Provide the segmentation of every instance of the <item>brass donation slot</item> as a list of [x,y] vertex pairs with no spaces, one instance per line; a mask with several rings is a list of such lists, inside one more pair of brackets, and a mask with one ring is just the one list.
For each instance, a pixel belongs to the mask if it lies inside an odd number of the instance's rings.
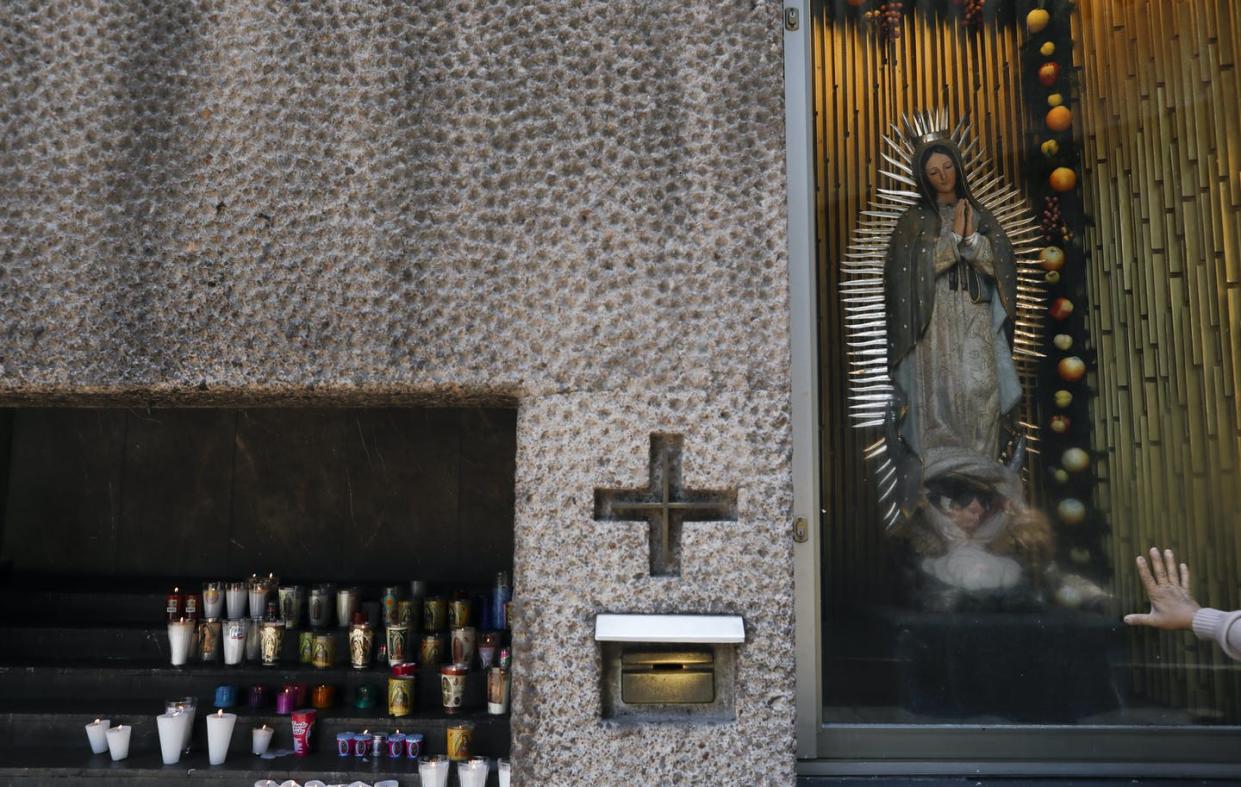
[[714,701],[714,654],[709,651],[632,651],[622,654],[621,689],[622,701],[628,704],[706,704]]

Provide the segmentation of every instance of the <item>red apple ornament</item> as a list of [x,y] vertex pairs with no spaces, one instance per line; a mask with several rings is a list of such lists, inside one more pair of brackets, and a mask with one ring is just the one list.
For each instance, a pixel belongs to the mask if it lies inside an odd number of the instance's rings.
[[1080,357],[1076,356],[1068,356],[1060,360],[1057,366],[1057,370],[1061,378],[1067,382],[1076,382],[1082,379],[1086,371],[1086,366]]
[[1060,72],[1060,66],[1056,63],[1052,61],[1048,61],[1040,66],[1037,73],[1038,79],[1041,85],[1045,87],[1051,87],[1056,81]]

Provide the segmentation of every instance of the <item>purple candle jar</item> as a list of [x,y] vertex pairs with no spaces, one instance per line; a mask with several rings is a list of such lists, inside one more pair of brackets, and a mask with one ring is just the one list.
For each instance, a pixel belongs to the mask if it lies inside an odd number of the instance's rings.
[[248,693],[248,705],[253,710],[261,709],[266,703],[266,690],[264,686],[255,684],[250,687]]
[[283,689],[293,695],[296,707],[308,707],[308,703],[309,687],[307,683],[298,681],[285,683]]
[[295,693],[288,689],[284,689],[276,697],[276,715],[290,715],[297,706]]
[[350,756],[353,752],[353,740],[355,736],[354,732],[347,731],[336,734],[336,739],[339,757],[345,757]]
[[354,735],[354,755],[359,758],[368,756],[372,740],[371,736],[368,732],[364,732]]
[[412,733],[404,736],[405,755],[407,759],[416,760],[421,756],[424,736],[420,733]]
[[405,735],[399,732],[387,737],[387,756],[391,759],[397,759],[402,757],[404,753],[404,745]]

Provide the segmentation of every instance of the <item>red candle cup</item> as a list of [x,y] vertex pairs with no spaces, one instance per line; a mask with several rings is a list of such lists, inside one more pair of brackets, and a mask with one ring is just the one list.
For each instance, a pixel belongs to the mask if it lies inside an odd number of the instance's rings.
[[184,597],[179,591],[179,587],[175,587],[173,591],[166,596],[166,614],[167,622],[176,622],[185,617],[184,612]]

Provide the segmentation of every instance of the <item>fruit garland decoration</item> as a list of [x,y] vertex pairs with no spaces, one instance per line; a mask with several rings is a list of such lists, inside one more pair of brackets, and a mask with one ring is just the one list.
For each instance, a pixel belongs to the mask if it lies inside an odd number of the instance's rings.
[[1070,0],[1018,0],[1017,10],[1027,35],[1022,51],[1025,97],[1030,126],[1023,174],[1032,201],[1040,211],[1045,246],[1039,257],[1047,283],[1049,344],[1039,378],[1040,452],[1047,475],[1044,495],[1054,506],[1061,556],[1076,571],[1103,576],[1108,570],[1098,543],[1103,531],[1102,517],[1090,506],[1095,481],[1093,477],[1086,373],[1095,360],[1087,342],[1085,256],[1081,241],[1086,220],[1078,184],[1081,161],[1074,140],[1071,17],[1075,4]]

